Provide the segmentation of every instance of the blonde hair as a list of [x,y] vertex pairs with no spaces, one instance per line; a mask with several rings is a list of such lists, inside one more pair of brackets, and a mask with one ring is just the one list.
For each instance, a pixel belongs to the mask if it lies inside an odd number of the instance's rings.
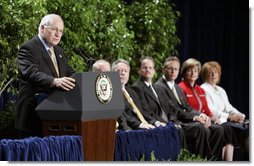
[[170,56],[166,58],[164,62],[163,69],[167,68],[167,66],[168,62],[175,61],[179,63],[180,65],[180,61],[179,58],[176,56]]
[[198,73],[200,73],[201,69],[201,63],[197,60],[193,58],[190,58],[185,61],[184,62],[182,65],[181,70],[181,75],[183,76],[189,68],[191,68],[197,66],[198,68]]
[[206,62],[202,67],[201,71],[201,75],[203,82],[206,82],[207,81],[209,77],[209,73],[211,69],[215,68],[217,71],[219,75],[219,76],[218,80],[216,84],[218,84],[220,82],[221,74],[221,67],[219,63],[215,61],[208,61],[210,62]]

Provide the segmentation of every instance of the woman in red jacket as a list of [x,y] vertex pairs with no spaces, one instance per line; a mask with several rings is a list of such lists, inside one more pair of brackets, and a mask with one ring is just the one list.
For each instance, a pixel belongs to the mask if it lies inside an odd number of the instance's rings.
[[212,114],[208,106],[206,99],[205,91],[198,85],[196,84],[196,80],[198,79],[200,71],[201,71],[201,63],[198,61],[192,58],[190,58],[184,62],[181,69],[181,73],[183,77],[183,79],[179,84],[179,86],[183,89],[187,99],[190,105],[196,110],[200,112],[204,113],[208,116],[214,121],[216,121],[218,120],[214,117],[212,117]]
[[190,105],[191,106],[198,111],[204,113],[211,118],[211,119],[215,124],[222,125],[222,126],[224,130],[224,135],[225,143],[222,152],[222,159],[228,161],[232,161],[233,159],[233,152],[234,148],[233,144],[235,143],[235,134],[232,128],[229,126],[225,124],[221,124],[220,120],[217,117],[213,116],[213,115],[209,108],[207,103],[205,91],[197,84],[196,85],[196,80],[198,79],[201,69],[201,63],[197,60],[193,58],[189,58],[182,64],[181,73],[183,78],[179,85],[183,90],[186,96],[187,100]]

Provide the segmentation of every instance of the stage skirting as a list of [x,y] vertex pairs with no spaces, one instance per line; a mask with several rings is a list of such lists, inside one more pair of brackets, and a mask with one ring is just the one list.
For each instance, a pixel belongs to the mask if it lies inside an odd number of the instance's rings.
[[[150,130],[116,131],[115,149],[114,160],[117,161],[136,161],[143,160],[147,161],[151,160],[151,153],[159,161],[167,160],[175,161],[180,151],[180,144],[178,135],[177,130],[171,122],[165,127],[161,127]],[[0,160],[3,161],[83,161],[81,136],[74,136],[67,135],[63,136],[51,136],[42,138],[34,137],[27,138],[23,139],[17,139],[13,140],[9,139],[4,139],[0,140]]]

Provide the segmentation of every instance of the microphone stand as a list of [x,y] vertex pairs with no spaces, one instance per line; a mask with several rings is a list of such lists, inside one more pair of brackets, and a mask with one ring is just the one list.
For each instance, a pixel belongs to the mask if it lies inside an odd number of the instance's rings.
[[89,69],[90,72],[92,70],[92,66],[95,61],[92,57],[88,56],[86,52],[85,52],[83,48],[74,48],[73,50],[76,54],[81,56],[84,61],[87,65]]

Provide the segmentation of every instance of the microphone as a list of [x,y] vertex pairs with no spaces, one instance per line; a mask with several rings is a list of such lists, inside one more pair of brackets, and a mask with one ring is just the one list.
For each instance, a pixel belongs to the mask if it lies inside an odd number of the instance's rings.
[[86,53],[85,49],[80,47],[74,47],[73,50],[76,54],[81,56],[87,64],[90,69],[92,65],[95,61],[95,59],[94,59]]
[[94,59],[89,56],[88,57],[84,50],[85,49],[76,47],[74,48],[73,49],[73,50],[76,54],[81,56],[85,61],[94,61]]

